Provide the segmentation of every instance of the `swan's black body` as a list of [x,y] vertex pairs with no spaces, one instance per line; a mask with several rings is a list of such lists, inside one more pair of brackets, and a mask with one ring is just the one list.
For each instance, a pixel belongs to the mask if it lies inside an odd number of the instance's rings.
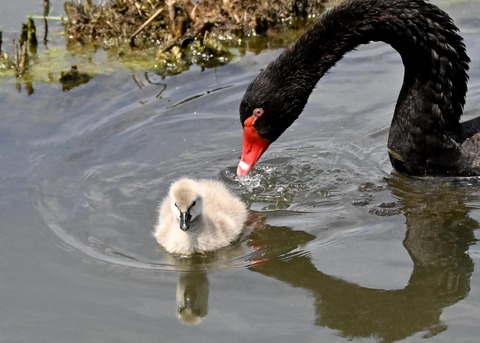
[[[480,131],[480,119],[459,123],[463,110],[467,88],[469,58],[466,53],[465,46],[456,26],[448,15],[437,7],[422,0],[347,0],[328,12],[309,30],[264,69],[249,86],[240,105],[240,117],[244,126],[249,125],[258,136],[270,143],[276,140],[300,115],[313,89],[321,77],[346,53],[359,45],[374,41],[382,41],[389,44],[400,53],[405,67],[403,83],[392,120],[388,142],[388,149],[393,167],[401,172],[412,175],[480,175],[480,137],[474,134]],[[248,153],[244,144],[244,155]]]

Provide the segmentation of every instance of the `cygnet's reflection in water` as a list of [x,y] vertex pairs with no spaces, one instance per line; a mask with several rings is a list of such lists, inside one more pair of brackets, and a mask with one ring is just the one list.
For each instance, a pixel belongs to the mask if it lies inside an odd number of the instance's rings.
[[[443,309],[456,303],[467,296],[470,288],[470,279],[474,265],[467,251],[475,239],[473,231],[479,227],[478,223],[469,216],[469,210],[465,203],[465,197],[468,193],[468,188],[451,180],[416,180],[393,176],[386,180],[392,192],[399,202],[402,212],[405,216],[407,229],[404,245],[413,261],[413,270],[407,285],[404,289],[390,290],[366,288],[325,274],[316,269],[309,256],[300,254],[283,258],[270,257],[265,263],[251,266],[251,270],[303,289],[308,290],[314,296],[316,313],[315,324],[321,326],[336,330],[344,337],[353,338],[374,338],[382,342],[391,342],[403,339],[419,332],[425,332],[426,337],[433,336],[448,328],[440,319]],[[282,255],[289,253],[285,250]]]
[[191,272],[180,272],[176,290],[177,318],[187,324],[191,324],[195,325],[200,323],[206,316],[208,312],[209,280],[208,280],[206,271],[193,271]]
[[225,247],[213,252],[203,253],[197,253],[190,255],[180,255],[165,253],[165,258],[164,263],[174,267],[178,274],[178,280],[176,290],[176,315],[179,320],[185,324],[196,325],[200,323],[207,316],[208,312],[209,289],[208,270],[214,269],[222,269],[234,267],[238,263],[243,266],[247,263],[252,250],[244,243],[248,238],[245,232],[235,244]]

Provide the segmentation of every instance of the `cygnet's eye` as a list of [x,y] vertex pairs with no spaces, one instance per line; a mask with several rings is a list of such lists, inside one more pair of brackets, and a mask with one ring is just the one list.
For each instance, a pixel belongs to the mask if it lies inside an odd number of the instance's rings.
[[255,108],[253,111],[253,115],[256,117],[261,117],[264,113],[264,112],[263,108]]
[[196,201],[193,201],[188,209],[189,212],[196,204]]

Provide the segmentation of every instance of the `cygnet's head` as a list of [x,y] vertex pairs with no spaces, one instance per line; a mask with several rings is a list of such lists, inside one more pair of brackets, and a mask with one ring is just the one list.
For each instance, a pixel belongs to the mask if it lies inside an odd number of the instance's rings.
[[193,180],[189,179],[182,179],[172,184],[169,194],[171,199],[171,209],[173,213],[179,213],[180,229],[186,231],[190,228],[190,224],[198,217],[201,215],[203,207],[201,188],[199,184]]

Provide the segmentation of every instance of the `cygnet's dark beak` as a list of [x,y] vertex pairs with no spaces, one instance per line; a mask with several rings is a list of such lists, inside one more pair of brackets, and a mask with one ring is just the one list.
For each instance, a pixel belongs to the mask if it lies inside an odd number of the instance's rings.
[[184,212],[180,211],[180,229],[183,231],[187,231],[190,227],[191,215],[189,211]]

